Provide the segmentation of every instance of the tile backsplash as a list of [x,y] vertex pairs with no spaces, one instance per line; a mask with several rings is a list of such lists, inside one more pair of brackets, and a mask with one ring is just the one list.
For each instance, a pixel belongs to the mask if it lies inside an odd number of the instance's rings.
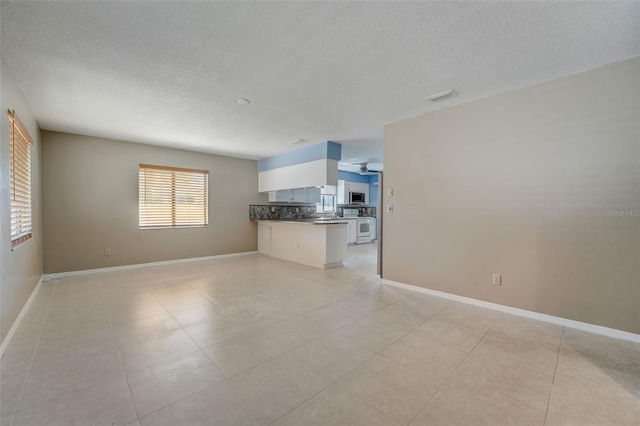
[[[277,205],[249,205],[249,220],[275,220],[298,219],[312,219],[318,216],[315,206],[299,206]],[[357,207],[359,211],[359,215],[363,217],[376,217],[376,207]],[[337,215],[342,217],[343,207],[338,207]]]
[[297,219],[312,219],[316,217],[316,206],[293,206],[271,205],[249,205],[249,220],[274,220]]

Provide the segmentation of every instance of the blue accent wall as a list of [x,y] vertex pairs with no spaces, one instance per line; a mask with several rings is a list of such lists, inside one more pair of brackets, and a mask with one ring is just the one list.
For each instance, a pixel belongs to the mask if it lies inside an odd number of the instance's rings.
[[284,153],[279,155],[263,159],[257,162],[257,166],[258,172],[261,172],[274,169],[308,162],[323,159],[341,160],[341,145],[334,142],[327,141]]
[[340,180],[344,180],[354,182],[369,183],[369,176],[367,175],[361,175],[358,173],[350,172],[346,171],[338,170],[338,179]]
[[332,159],[340,161],[341,159],[341,144],[333,142],[328,141],[324,143],[328,144],[327,145],[327,157],[328,159]]

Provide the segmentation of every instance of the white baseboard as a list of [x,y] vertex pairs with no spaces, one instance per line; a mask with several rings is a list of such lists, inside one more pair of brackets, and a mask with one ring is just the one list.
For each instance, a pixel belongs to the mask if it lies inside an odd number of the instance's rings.
[[451,300],[511,314],[571,328],[606,336],[619,339],[640,343],[640,335],[615,329],[554,316],[498,304],[475,299],[416,286],[393,281],[382,278],[382,283],[389,285]]
[[44,278],[45,280],[60,277],[82,275],[116,271],[149,267],[176,264],[202,261],[219,259],[246,255],[257,254],[257,251],[251,251],[247,252],[234,253],[210,256],[193,258],[180,259],[145,263],[92,269],[57,273],[46,274]]
[[43,282],[43,276],[41,276],[32,293],[18,315],[14,322],[9,331],[0,345],[0,359],[9,345],[11,340],[19,326],[23,318],[27,312],[40,289]]

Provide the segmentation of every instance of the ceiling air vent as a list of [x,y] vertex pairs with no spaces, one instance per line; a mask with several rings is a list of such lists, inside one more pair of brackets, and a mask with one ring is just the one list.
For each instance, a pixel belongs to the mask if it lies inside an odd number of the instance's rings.
[[425,97],[424,100],[429,100],[433,102],[435,102],[454,95],[456,93],[452,90],[448,90],[443,92],[442,92],[432,95]]

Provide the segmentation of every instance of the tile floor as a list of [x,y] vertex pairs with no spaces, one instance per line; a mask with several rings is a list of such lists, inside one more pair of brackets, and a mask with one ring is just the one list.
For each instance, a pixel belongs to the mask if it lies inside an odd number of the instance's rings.
[[353,425],[562,425],[640,425],[640,345],[517,317],[383,285],[375,275],[375,245],[350,247],[346,266],[325,271],[256,255],[90,275],[68,277],[43,286],[1,361],[1,425]]

